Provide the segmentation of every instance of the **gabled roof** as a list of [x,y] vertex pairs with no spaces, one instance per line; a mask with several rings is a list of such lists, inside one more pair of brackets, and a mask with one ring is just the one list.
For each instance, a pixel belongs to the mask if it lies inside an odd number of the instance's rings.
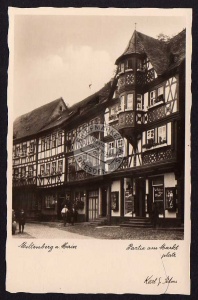
[[62,113],[59,109],[60,105],[62,107],[62,111],[67,111],[67,108],[65,103],[62,98],[58,98],[60,99],[55,100],[36,109],[19,117],[14,121],[13,128],[13,137],[14,139],[18,139],[33,135],[37,133],[45,126],[51,122],[55,119]]
[[184,59],[185,55],[185,29],[180,33],[174,37],[168,42],[161,41],[141,33],[135,30],[123,54],[115,61],[117,65],[120,61],[120,60],[132,54],[136,53],[146,55],[149,59],[154,68],[158,75],[162,75],[170,66],[172,62],[171,59],[171,54],[179,55],[180,59]]

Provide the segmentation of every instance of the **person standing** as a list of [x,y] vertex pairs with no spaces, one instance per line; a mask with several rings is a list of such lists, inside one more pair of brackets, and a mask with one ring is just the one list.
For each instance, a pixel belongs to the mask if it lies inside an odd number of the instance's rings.
[[62,218],[63,218],[64,226],[66,226],[68,214],[68,209],[66,205],[65,204],[61,212]]
[[19,233],[23,233],[26,219],[25,213],[23,209],[22,208],[19,212],[18,220],[19,222]]

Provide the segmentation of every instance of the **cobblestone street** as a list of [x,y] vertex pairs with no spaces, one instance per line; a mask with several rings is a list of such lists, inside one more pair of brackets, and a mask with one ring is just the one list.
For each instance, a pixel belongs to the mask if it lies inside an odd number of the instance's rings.
[[180,231],[171,229],[169,230],[146,228],[127,228],[116,226],[109,226],[97,227],[82,223],[80,225],[79,223],[72,226],[69,224],[64,228],[63,223],[57,222],[48,222],[44,223],[27,223],[23,234],[19,234],[18,228],[15,235],[12,236],[15,238],[44,238],[48,239],[55,238],[62,239],[60,238],[77,239],[88,239],[92,238],[101,239],[111,239],[144,240],[181,240],[185,237],[182,231]]

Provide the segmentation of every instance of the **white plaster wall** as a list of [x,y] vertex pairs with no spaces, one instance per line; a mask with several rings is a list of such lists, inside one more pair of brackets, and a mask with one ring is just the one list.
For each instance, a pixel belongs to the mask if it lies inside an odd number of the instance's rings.
[[120,184],[120,180],[116,180],[118,181],[114,181],[111,186],[111,192],[119,192],[119,211],[115,212],[112,210],[111,211],[111,216],[115,217],[116,216],[120,216],[121,202],[121,197]]
[[167,144],[170,145],[171,145],[171,125],[170,121],[167,125]]

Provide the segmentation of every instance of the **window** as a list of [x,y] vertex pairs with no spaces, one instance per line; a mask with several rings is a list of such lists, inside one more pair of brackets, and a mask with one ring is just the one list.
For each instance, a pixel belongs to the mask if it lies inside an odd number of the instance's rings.
[[45,167],[46,166],[42,165],[40,167],[40,175],[44,175]]
[[41,142],[41,151],[45,151],[45,139],[42,139]]
[[132,60],[130,59],[126,61],[126,69],[132,69]]
[[141,94],[137,94],[137,110],[142,110],[143,106],[142,105],[142,95]]
[[164,101],[164,90],[163,86],[162,86],[158,88],[157,91],[157,101],[156,102]]
[[124,111],[124,96],[121,96],[121,110]]
[[147,144],[153,145],[154,141],[154,129],[150,129],[152,130],[148,130],[147,133]]
[[26,167],[22,167],[21,170],[21,176],[23,179],[26,175]]
[[156,91],[154,90],[150,92],[150,106],[153,106],[155,104],[156,100]]
[[158,144],[162,144],[167,142],[166,131],[166,125],[159,127],[158,130]]
[[49,175],[50,173],[50,163],[47,163],[46,166],[46,175]]
[[49,135],[46,139],[46,150],[49,150],[50,148],[50,137]]
[[120,67],[120,71],[123,72],[124,72],[124,63],[121,63]]
[[19,172],[18,168],[16,169],[14,169],[14,177],[16,177],[17,178],[19,174]]
[[18,157],[20,153],[20,146],[16,146],[15,153],[16,156]]
[[58,146],[62,145],[62,132],[58,132],[58,141],[57,142]]
[[63,160],[59,160],[58,163],[58,172],[62,173],[63,171]]
[[56,173],[56,162],[52,162],[52,166],[51,173],[54,174]]
[[54,210],[55,207],[56,199],[55,195],[46,195],[45,198],[45,208],[53,208]]
[[143,69],[143,65],[141,60],[139,59],[137,59],[137,69],[138,71],[142,71]]
[[127,99],[126,108],[129,109],[133,109],[133,94],[129,94],[127,95]]
[[31,142],[30,144],[30,148],[29,152],[32,153],[34,153],[34,142]]
[[108,156],[113,156],[114,154],[115,147],[114,146],[114,142],[109,142],[108,147]]
[[24,155],[24,157],[27,153],[27,144],[23,144],[22,147],[22,155]]
[[52,136],[52,148],[56,147],[56,135],[54,133]]
[[33,177],[33,166],[28,166],[28,175],[29,177]]
[[119,139],[118,141],[117,139],[117,153],[118,155],[122,155],[123,153],[123,145],[124,147],[123,139]]

